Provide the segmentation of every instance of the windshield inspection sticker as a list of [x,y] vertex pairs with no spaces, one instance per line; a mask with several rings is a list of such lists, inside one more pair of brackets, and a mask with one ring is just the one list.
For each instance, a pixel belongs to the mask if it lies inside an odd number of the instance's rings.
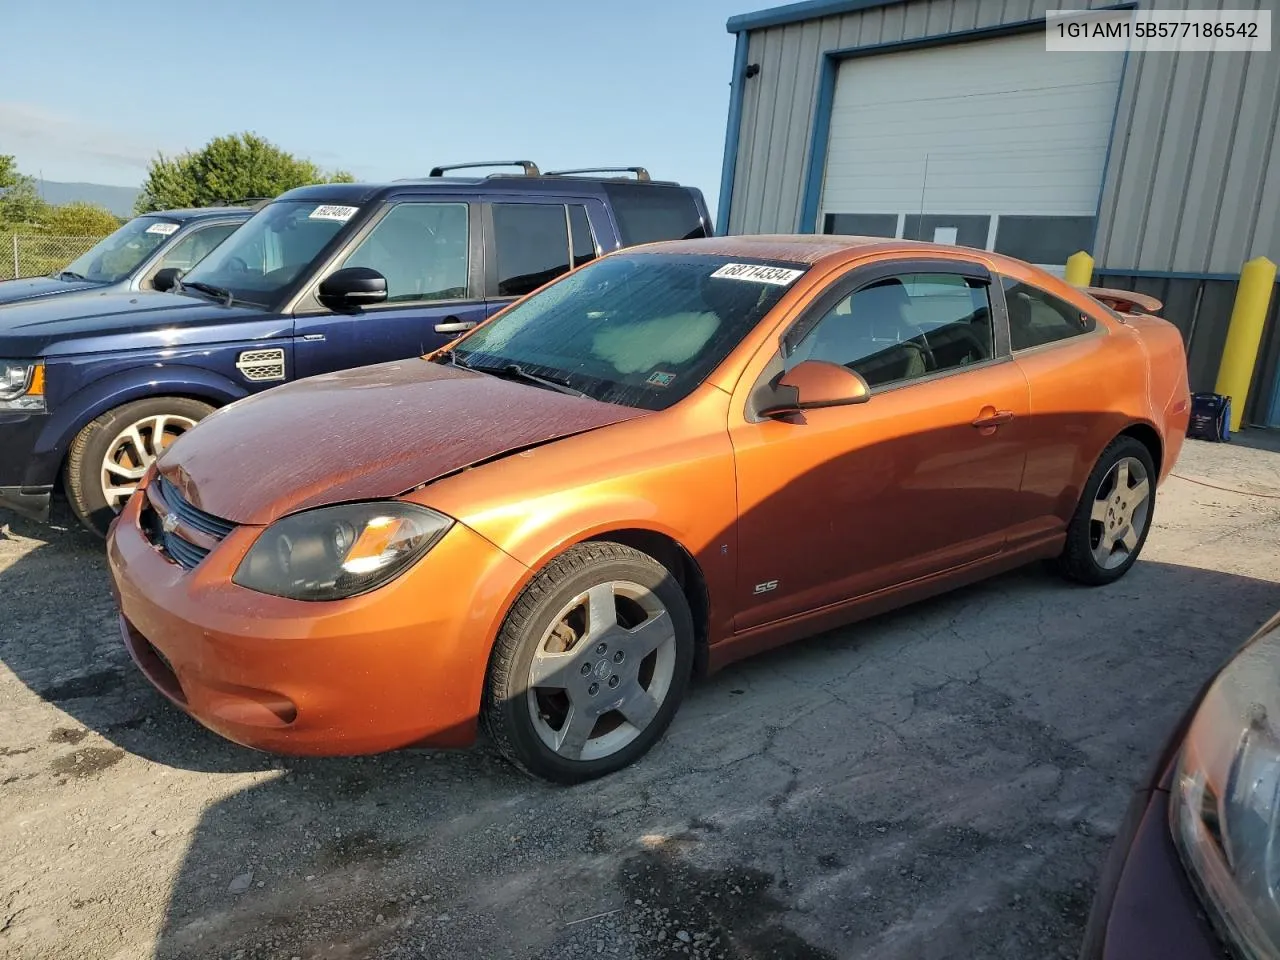
[[346,222],[358,211],[358,207],[339,205],[321,205],[309,214],[309,219],[326,220],[341,222]]
[[804,271],[800,270],[753,264],[730,263],[723,266],[711,274],[711,278],[723,278],[786,286],[802,275]]
[[176,232],[179,228],[178,224],[166,222],[157,222],[147,227],[145,232],[149,234],[157,234],[163,236],[168,236]]
[[647,384],[664,388],[670,386],[676,378],[676,374],[668,372],[656,371],[645,380]]

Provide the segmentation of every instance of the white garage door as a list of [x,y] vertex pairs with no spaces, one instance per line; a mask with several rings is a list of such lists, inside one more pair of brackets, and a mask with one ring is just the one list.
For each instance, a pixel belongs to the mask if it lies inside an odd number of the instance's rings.
[[1041,31],[1018,36],[851,59],[839,66],[830,126],[828,152],[817,227],[821,232],[905,237],[992,249],[1037,263],[1059,266],[1074,251],[1090,247],[1122,66],[1120,53],[1047,53]]

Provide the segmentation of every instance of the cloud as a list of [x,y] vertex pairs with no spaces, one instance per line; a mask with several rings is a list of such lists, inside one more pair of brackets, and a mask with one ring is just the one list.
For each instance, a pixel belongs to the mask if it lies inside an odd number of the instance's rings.
[[29,174],[41,168],[48,177],[79,179],[101,177],[105,168],[117,175],[140,181],[158,150],[172,151],[172,146],[131,132],[98,124],[80,117],[59,112],[37,104],[0,100],[0,150],[17,155],[20,168]]

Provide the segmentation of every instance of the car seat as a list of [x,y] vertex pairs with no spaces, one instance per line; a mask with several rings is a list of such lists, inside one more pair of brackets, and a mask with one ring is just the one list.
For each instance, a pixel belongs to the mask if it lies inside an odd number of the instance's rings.
[[924,349],[909,338],[919,334],[905,321],[905,310],[911,303],[905,287],[898,278],[890,278],[857,291],[851,298],[848,316],[828,315],[815,331],[815,342],[808,358],[838,363],[858,372],[871,386],[925,375],[928,369]]

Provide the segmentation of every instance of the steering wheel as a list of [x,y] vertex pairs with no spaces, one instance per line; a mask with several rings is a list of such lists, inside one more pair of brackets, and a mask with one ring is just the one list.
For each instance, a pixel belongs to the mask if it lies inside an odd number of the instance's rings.
[[906,329],[914,331],[914,335],[904,342],[916,342],[925,359],[927,370],[938,370],[938,365],[924,329],[918,325],[903,321],[903,325]]
[[232,272],[238,274],[244,274],[249,272],[248,264],[244,259],[238,256],[228,258],[226,262],[226,267]]

